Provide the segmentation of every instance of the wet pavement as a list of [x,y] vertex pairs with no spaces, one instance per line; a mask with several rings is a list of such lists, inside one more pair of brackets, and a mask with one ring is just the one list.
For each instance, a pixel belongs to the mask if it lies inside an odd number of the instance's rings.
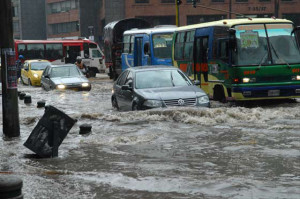
[[[23,191],[25,199],[46,198],[68,198],[72,199],[93,198],[124,198],[128,199],[187,198],[232,198],[236,199],[277,198],[298,199],[300,194],[300,100],[285,101],[273,103],[265,102],[257,105],[243,106],[212,102],[212,108],[181,108],[161,109],[133,112],[119,112],[113,109],[110,102],[112,81],[103,75],[99,75],[95,78],[91,78],[92,88],[91,92],[59,91],[46,92],[39,87],[19,86],[18,90],[30,94],[32,98],[32,104],[27,105],[19,99],[19,106],[21,137],[8,141],[0,140],[0,155],[1,159],[0,170],[0,175],[16,175],[24,180]],[[52,105],[65,113],[77,121],[59,148],[59,158],[37,158],[32,151],[22,146],[44,113],[44,109],[35,107],[40,100],[45,100],[47,105]],[[84,123],[92,125],[92,133],[85,135],[79,135],[79,126]],[[2,127],[2,109],[0,122]]]

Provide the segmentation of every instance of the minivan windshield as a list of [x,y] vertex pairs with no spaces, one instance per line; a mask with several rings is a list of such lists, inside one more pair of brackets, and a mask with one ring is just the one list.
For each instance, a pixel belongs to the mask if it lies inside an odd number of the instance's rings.
[[155,88],[170,87],[185,86],[192,85],[192,84],[188,78],[182,73],[176,70],[154,70],[152,71],[141,71],[136,73],[136,88],[138,89]]
[[252,24],[250,25],[241,25],[235,26],[237,43],[236,51],[233,52],[233,61],[234,65],[261,65],[284,64],[291,64],[300,63],[300,54],[299,47],[297,44],[295,36],[291,34],[293,28],[292,24]]

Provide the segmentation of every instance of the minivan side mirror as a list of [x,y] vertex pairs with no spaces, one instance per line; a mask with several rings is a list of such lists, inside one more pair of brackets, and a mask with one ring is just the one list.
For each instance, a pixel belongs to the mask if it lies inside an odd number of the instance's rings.
[[291,35],[295,33],[295,32],[300,30],[300,26],[297,26],[292,30]]

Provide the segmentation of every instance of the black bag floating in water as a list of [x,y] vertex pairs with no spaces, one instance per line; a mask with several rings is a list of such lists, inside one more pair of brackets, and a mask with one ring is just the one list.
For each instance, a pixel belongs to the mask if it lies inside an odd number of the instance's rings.
[[47,106],[44,114],[42,118],[41,118],[24,144],[24,146],[31,150],[41,157],[53,157],[58,156],[58,148],[70,130],[77,121],[73,119],[61,111],[52,106]]

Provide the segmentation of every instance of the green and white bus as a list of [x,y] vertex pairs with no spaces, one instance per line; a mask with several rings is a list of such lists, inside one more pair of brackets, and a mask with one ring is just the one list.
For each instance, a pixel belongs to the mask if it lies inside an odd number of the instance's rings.
[[180,27],[175,31],[173,41],[173,50],[172,57],[174,66],[178,67],[192,78],[191,79],[200,81],[200,87],[209,95],[211,99],[222,101],[261,100],[262,99],[284,99],[300,97],[300,61],[299,36],[298,31],[300,27],[295,27],[291,21],[283,19],[251,18],[244,19],[231,19],[186,26]]

